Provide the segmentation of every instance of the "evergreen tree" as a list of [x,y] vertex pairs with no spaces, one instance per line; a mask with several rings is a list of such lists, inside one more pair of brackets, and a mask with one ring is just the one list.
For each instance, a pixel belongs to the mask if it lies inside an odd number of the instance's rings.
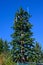
[[40,58],[42,64],[43,62],[43,51],[42,49],[41,56],[41,60]]
[[36,42],[35,49],[36,57],[35,55],[36,62],[41,62],[41,58],[42,52],[41,47],[38,42]]
[[3,43],[3,47],[4,53],[7,53],[9,50],[9,46],[7,41],[4,41]]
[[13,27],[14,33],[12,34],[12,38],[13,52],[13,59],[16,63],[17,61],[20,62],[29,62],[30,61],[31,62],[33,58],[34,50],[34,38],[32,38],[33,32],[31,32],[32,26],[32,25],[29,20],[31,16],[30,14],[21,8],[20,9],[17,13],[16,12],[15,19]]
[[4,40],[0,39],[0,55],[3,51],[3,41]]

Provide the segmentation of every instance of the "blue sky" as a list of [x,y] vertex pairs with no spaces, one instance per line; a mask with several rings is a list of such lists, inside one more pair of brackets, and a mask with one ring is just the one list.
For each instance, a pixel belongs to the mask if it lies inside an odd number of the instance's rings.
[[[15,12],[16,12],[22,5],[23,9],[27,10],[28,8],[28,10],[32,16],[30,20],[33,25],[33,29],[32,30],[34,34],[34,38],[39,42],[40,42],[40,45],[43,46],[43,0],[0,0],[0,38],[2,38],[2,39],[10,41],[11,39],[10,34],[11,36],[12,31],[11,27],[13,23],[14,19]],[[42,48],[43,48],[43,47],[42,46]]]

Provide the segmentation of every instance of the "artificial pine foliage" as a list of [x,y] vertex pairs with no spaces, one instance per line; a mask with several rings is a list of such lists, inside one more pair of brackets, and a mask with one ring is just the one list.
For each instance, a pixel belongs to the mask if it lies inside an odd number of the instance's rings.
[[27,62],[32,61],[34,52],[34,38],[32,38],[33,32],[31,32],[32,26],[32,25],[29,20],[31,16],[30,14],[21,8],[20,9],[17,13],[16,13],[14,22],[13,29],[14,31],[12,35],[12,39],[13,51],[13,60],[16,62]]

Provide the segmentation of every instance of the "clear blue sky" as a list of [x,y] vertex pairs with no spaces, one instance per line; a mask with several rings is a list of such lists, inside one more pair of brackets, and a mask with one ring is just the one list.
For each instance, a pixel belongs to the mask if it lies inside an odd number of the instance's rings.
[[[2,38],[2,39],[10,41],[11,39],[10,34],[11,36],[12,30],[10,27],[11,27],[14,20],[14,16],[16,11],[18,11],[16,10],[20,8],[21,5],[23,8],[23,9],[27,10],[27,8],[29,8],[29,12],[32,14],[31,21],[32,25],[33,23],[33,29],[32,30],[34,34],[34,38],[39,42],[40,42],[40,45],[43,46],[43,0],[0,0],[0,38]],[[42,48],[43,48],[43,47],[42,46]]]

